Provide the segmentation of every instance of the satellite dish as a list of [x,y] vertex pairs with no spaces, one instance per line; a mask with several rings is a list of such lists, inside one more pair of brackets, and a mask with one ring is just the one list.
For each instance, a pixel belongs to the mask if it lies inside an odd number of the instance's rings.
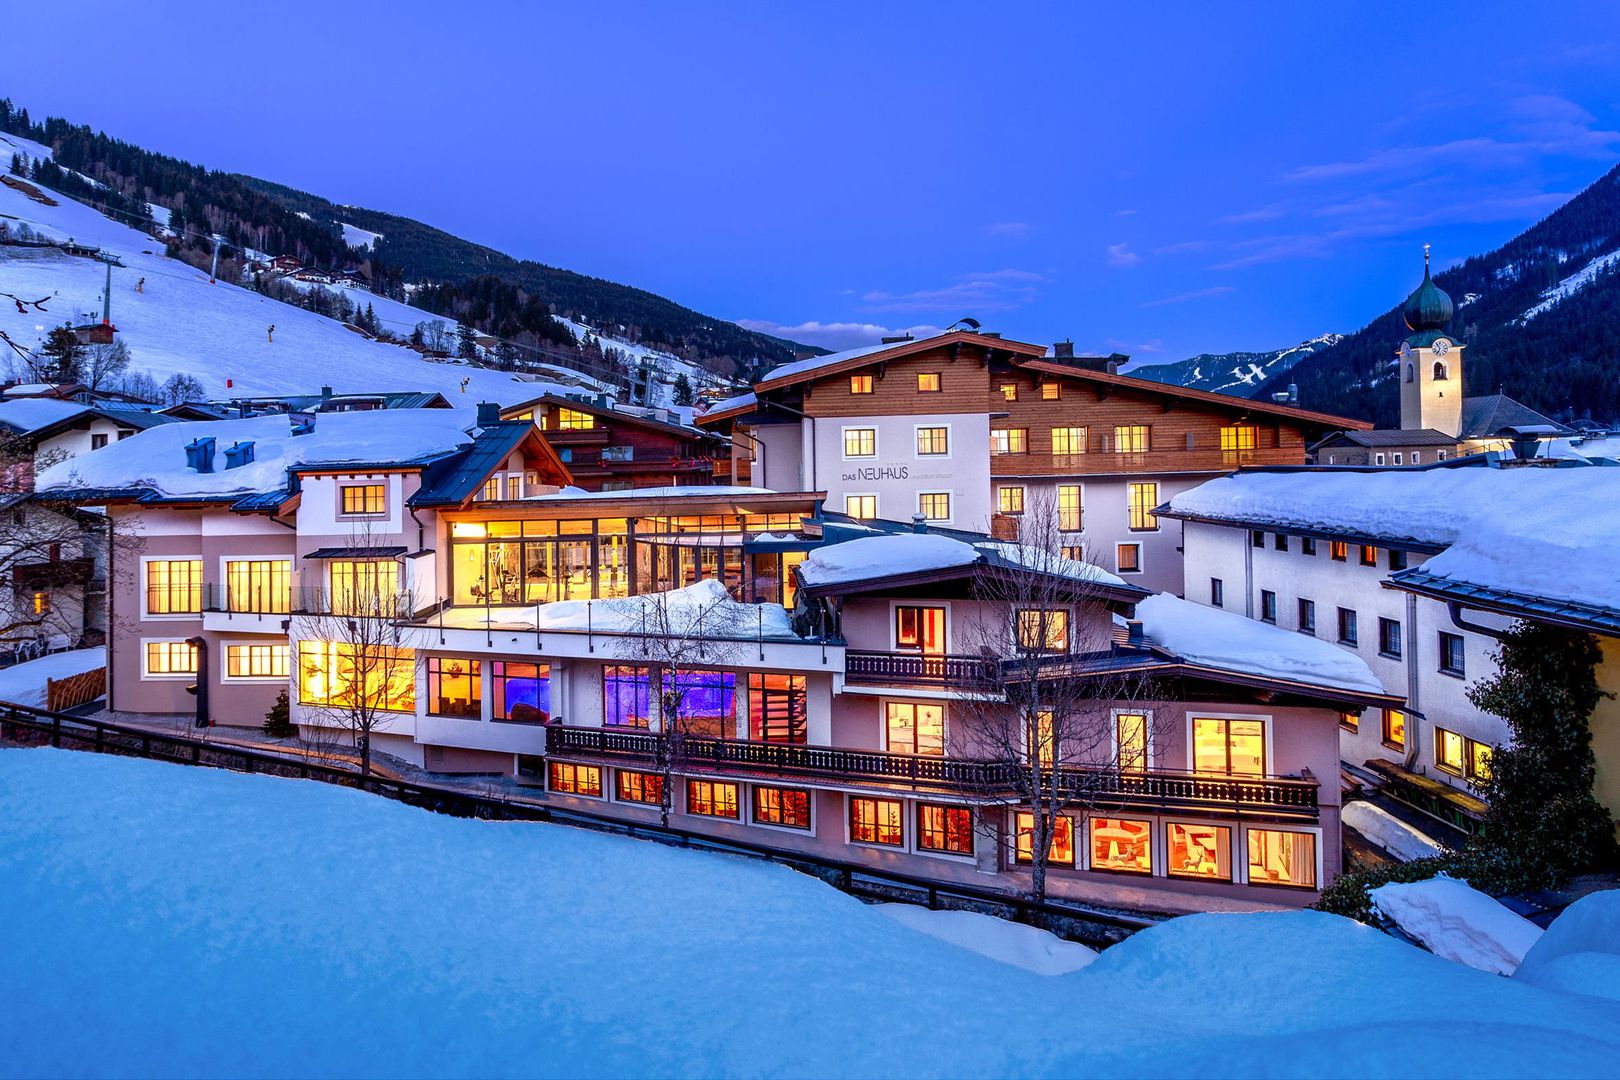
[[966,327],[967,329],[976,331],[981,328],[981,323],[977,320],[971,317],[963,317],[946,329],[949,330],[954,330],[960,327]]

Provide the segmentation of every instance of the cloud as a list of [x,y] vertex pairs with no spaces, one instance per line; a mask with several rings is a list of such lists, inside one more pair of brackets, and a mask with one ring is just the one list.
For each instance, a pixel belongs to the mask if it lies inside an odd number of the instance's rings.
[[1224,215],[1216,219],[1216,224],[1244,224],[1259,223],[1274,220],[1285,215],[1287,211],[1279,204],[1273,204],[1268,206],[1247,211]]
[[1116,211],[1114,216],[1123,218],[1136,215],[1138,211],[1135,209],[1121,209]]
[[1030,226],[1027,222],[998,222],[981,225],[981,232],[985,237],[1014,239],[1024,239],[1029,234]]
[[1188,240],[1173,243],[1155,248],[1152,253],[1157,256],[1180,254],[1206,250],[1212,246],[1212,242],[1207,240]]
[[867,313],[930,312],[951,313],[958,317],[1011,310],[1033,301],[1037,295],[1036,284],[1044,279],[1036,272],[1010,268],[990,272],[964,275],[948,285],[899,293],[885,290],[871,290],[862,295],[862,311]]
[[1107,246],[1106,257],[1107,265],[1115,267],[1132,267],[1142,262],[1142,256],[1129,250],[1129,244],[1123,242]]
[[1151,339],[1147,341],[1134,343],[1115,338],[1107,338],[1104,343],[1107,348],[1133,357],[1142,354],[1152,354],[1162,352],[1164,344],[1162,339]]
[[1142,303],[1140,307],[1155,307],[1171,305],[1202,299],[1213,298],[1226,295],[1236,291],[1234,286],[1220,285],[1173,295]]
[[879,343],[882,338],[900,336],[907,333],[919,338],[935,335],[943,331],[941,327],[926,324],[904,327],[890,327],[872,323],[806,321],[792,326],[767,320],[739,319],[735,322],[743,328],[802,343],[837,350]]

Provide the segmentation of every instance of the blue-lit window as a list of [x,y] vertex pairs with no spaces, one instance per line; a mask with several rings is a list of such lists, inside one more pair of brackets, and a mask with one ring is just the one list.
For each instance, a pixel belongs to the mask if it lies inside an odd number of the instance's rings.
[[500,721],[523,723],[547,723],[551,716],[549,665],[521,662],[496,661],[491,664],[493,676],[493,719]]
[[604,725],[648,729],[653,710],[651,696],[651,668],[644,666],[607,666],[603,668],[604,692]]

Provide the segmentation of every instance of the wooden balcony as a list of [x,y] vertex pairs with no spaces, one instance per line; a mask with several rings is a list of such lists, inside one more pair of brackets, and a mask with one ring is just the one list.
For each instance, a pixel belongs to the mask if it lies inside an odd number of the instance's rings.
[[[747,775],[837,783],[868,784],[985,799],[1011,798],[1015,793],[1008,764],[990,761],[826,747],[699,738],[686,738],[683,771]],[[1159,770],[1135,771],[1100,767],[1059,769],[1059,783],[1071,801],[1099,807],[1152,811],[1249,812],[1310,819],[1317,817],[1318,787],[1316,780],[1284,777],[1231,777]],[[642,732],[550,725],[546,730],[546,753],[551,756],[645,765],[651,763],[657,736]]]
[[932,689],[981,690],[993,689],[1000,685],[997,661],[976,656],[885,652],[864,652],[851,650],[846,653],[845,683],[856,685],[906,687]]
[[1265,447],[1248,451],[1222,451],[1217,447],[1192,449],[1155,449],[1143,452],[1120,452],[1093,450],[1078,454],[1026,453],[993,454],[990,459],[992,477],[1142,474],[1148,475],[1187,472],[1228,472],[1249,465],[1295,465],[1304,463],[1304,447]]
[[16,564],[12,569],[13,583],[18,590],[31,590],[87,584],[93,576],[94,566],[92,558],[57,558]]

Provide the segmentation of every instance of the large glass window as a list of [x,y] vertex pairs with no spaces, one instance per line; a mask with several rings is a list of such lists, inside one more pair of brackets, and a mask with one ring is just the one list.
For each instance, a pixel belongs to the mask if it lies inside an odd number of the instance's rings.
[[1446,772],[1459,776],[1463,774],[1465,763],[1465,738],[1456,732],[1435,726],[1434,753],[1436,767]]
[[556,413],[556,429],[561,430],[590,430],[596,427],[596,418],[593,414],[569,408],[559,408]]
[[751,673],[748,677],[748,704],[751,741],[802,744],[807,743],[807,701],[805,676]]
[[1150,427],[1146,425],[1116,425],[1114,429],[1114,452],[1139,454],[1148,452],[1150,444]]
[[1067,457],[1084,454],[1087,448],[1087,428],[1083,426],[1062,426],[1052,428],[1052,450],[1054,457]]
[[1238,464],[1252,460],[1256,444],[1257,429],[1252,425],[1232,425],[1222,427],[1220,433],[1220,442],[1224,464]]
[[380,516],[386,513],[386,486],[382,484],[364,484],[340,486],[341,512],[344,516]]
[[415,711],[415,655],[413,649],[337,642],[304,641],[299,643],[299,700],[305,704],[342,707],[352,707],[359,703],[389,711]]
[[1065,610],[1047,609],[1024,609],[1017,612],[1017,642],[1019,648],[1028,651],[1067,652],[1069,648],[1069,612]]
[[226,677],[231,678],[272,678],[287,679],[290,673],[289,645],[285,643],[266,643],[262,644],[231,644],[226,646]]
[[850,393],[856,395],[868,395],[874,393],[875,383],[873,374],[857,374],[850,376]]
[[810,794],[807,790],[769,786],[756,786],[753,790],[753,820],[757,823],[807,830],[811,829],[810,804]]
[[973,853],[973,822],[971,808],[922,803],[918,805],[918,846],[920,850],[969,855]]
[[383,616],[394,615],[399,605],[399,564],[391,559],[377,559],[359,560],[342,559],[330,561],[332,613],[337,614]]
[[150,615],[196,614],[202,611],[202,559],[151,560],[145,563],[146,581],[146,613]]
[[662,803],[663,781],[659,774],[620,769],[616,771],[616,797],[618,801],[657,805]]
[[604,725],[648,729],[653,713],[652,686],[652,668],[645,666],[629,666],[609,665],[603,667],[604,705]]
[[1264,720],[1250,720],[1194,717],[1193,722],[1194,754],[1194,769],[1198,772],[1257,777],[1266,775],[1265,724]]
[[873,457],[876,453],[876,429],[868,427],[844,429],[843,436],[844,457]]
[[899,846],[903,845],[903,804],[898,800],[893,800],[851,796],[849,800],[850,822],[850,837],[852,842]]
[[683,669],[675,672],[666,672],[664,679],[665,700],[673,702],[679,713],[681,725],[687,735],[715,739],[734,738],[736,729],[736,674],[728,671]]
[[877,495],[846,495],[846,514],[857,519],[870,520],[877,518]]
[[291,563],[286,560],[229,560],[226,564],[229,610],[233,612],[286,614],[290,607]]
[[197,648],[186,641],[154,641],[145,643],[145,670],[147,675],[168,675],[195,674],[197,670]]
[[1225,881],[1232,880],[1231,861],[1231,828],[1224,826],[1172,823],[1167,824],[1167,872],[1173,876]]
[[1057,490],[1058,527],[1061,531],[1074,532],[1083,531],[1083,512],[1082,487],[1078,484],[1059,484]]
[[896,628],[896,647],[903,649],[916,649],[929,654],[943,654],[946,650],[946,609],[942,607],[907,605],[900,605],[895,608]]
[[739,793],[737,784],[704,780],[688,780],[687,785],[687,813],[695,815],[734,819],[739,819]]
[[427,713],[431,715],[479,719],[482,713],[482,664],[479,660],[457,657],[429,657],[427,661],[428,683]]
[[945,743],[944,720],[944,705],[935,703],[890,701],[885,703],[887,746],[888,752],[940,756],[944,754]]
[[[1075,865],[1075,853],[1073,819],[1059,814],[1052,822],[1053,831],[1048,860],[1049,865],[1070,866]],[[1018,863],[1032,863],[1034,824],[1034,815],[1027,811],[1018,811],[1015,816],[1015,858]]]
[[506,661],[495,661],[491,663],[493,696],[492,715],[494,720],[518,723],[547,723],[551,716],[549,664]]
[[1020,514],[1024,513],[1025,497],[1025,490],[1024,486],[1008,485],[998,486],[998,512],[1005,514]]
[[1157,530],[1159,526],[1157,517],[1152,511],[1159,503],[1159,484],[1155,482],[1141,482],[1128,484],[1128,523],[1130,531],[1150,531]]
[[555,761],[549,764],[549,790],[555,792],[601,798],[603,793],[600,767]]
[[1123,770],[1144,770],[1149,764],[1148,729],[1148,714],[1137,712],[1120,712],[1115,714],[1115,737],[1118,767]]
[[949,445],[948,428],[943,426],[924,426],[916,429],[916,453],[920,456],[944,456],[949,454]]
[[951,497],[949,492],[925,492],[918,495],[918,512],[922,514],[925,520],[932,521],[949,521],[951,517]]
[[1248,854],[1248,879],[1250,884],[1268,884],[1307,888],[1316,888],[1316,839],[1315,834],[1295,831],[1250,828],[1246,831]]
[[1090,865],[1093,870],[1100,870],[1148,874],[1152,873],[1152,829],[1150,821],[1112,818],[1092,818],[1089,823]]
[[1028,452],[1028,430],[1023,428],[1015,429],[995,429],[991,431],[991,451],[992,455],[1024,454]]

